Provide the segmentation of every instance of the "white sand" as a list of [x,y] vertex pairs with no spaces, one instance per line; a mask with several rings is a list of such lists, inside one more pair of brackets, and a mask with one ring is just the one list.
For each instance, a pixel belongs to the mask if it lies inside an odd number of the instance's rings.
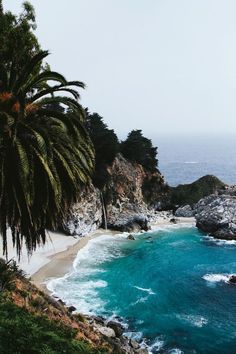
[[[78,242],[78,238],[73,237],[71,236],[67,236],[61,233],[52,232],[48,232],[48,235],[46,244],[38,247],[37,249],[29,259],[25,245],[23,245],[22,249],[22,253],[21,258],[19,263],[17,259],[16,251],[13,247],[11,236],[11,232],[8,230],[8,259],[15,259],[19,265],[20,268],[26,272],[26,274],[30,276],[39,270],[43,266],[50,262],[52,256],[60,252],[67,250],[68,247],[73,245]],[[5,258],[3,255],[2,241],[0,244],[0,257]]]

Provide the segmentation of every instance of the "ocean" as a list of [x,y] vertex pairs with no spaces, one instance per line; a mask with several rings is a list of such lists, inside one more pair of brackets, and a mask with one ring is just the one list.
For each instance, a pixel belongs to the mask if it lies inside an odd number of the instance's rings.
[[[186,227],[173,225],[156,231],[135,235],[136,241],[127,240],[127,233],[116,236],[105,235],[90,241],[78,254],[73,265],[73,271],[62,278],[50,281],[48,287],[67,303],[76,306],[80,312],[99,315],[120,320],[126,327],[126,335],[138,340],[143,340],[151,353],[174,354],[236,354],[236,286],[228,283],[229,274],[236,273],[236,241],[217,241],[200,232],[194,227]],[[213,174],[228,184],[236,184],[236,142],[233,138],[177,137],[173,138],[159,138],[152,142],[159,147],[159,167],[167,182],[173,186],[183,183],[189,183],[206,174]]]
[[234,136],[213,137],[201,136],[185,136],[165,137],[153,138],[153,144],[158,147],[159,168],[170,186],[175,186],[179,184],[190,183],[206,174],[215,175],[224,182],[228,184],[236,184],[236,140]]
[[127,326],[126,335],[137,340],[144,340],[151,353],[176,354],[236,354],[236,286],[228,284],[228,276],[236,271],[236,241],[217,241],[201,233],[194,227],[187,227],[170,226],[156,231],[144,233],[137,236],[135,241],[127,240],[127,234],[116,236],[102,236],[90,241],[85,248],[80,251],[74,262],[74,268],[71,273],[60,279],[53,280],[48,284],[48,288],[69,304],[74,304],[82,313],[102,315],[108,318],[117,318]]

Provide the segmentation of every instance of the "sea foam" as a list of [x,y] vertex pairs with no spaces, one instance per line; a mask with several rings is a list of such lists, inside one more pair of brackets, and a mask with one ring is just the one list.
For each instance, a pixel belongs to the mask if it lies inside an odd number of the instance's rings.
[[202,278],[207,281],[211,283],[215,283],[222,282],[228,283],[229,279],[231,275],[223,274],[205,274]]
[[146,292],[150,295],[155,295],[155,291],[154,293],[151,288],[144,288],[137,286],[135,286],[133,287],[141,291]]
[[105,271],[98,269],[98,265],[104,262],[109,261],[122,256],[118,243],[128,236],[123,234],[118,234],[115,239],[113,235],[103,235],[89,241],[86,246],[79,251],[73,263],[73,267],[72,271],[61,278],[51,280],[47,283],[47,287],[52,294],[62,299],[66,304],[75,306],[81,313],[88,314],[95,314],[103,311],[106,304],[107,303],[99,298],[99,289],[104,288],[108,285],[107,282],[101,279],[91,280],[91,276],[95,274],[97,275]]
[[236,246],[236,240],[230,240],[218,239],[208,235],[209,236],[203,236],[202,239],[204,241],[206,241],[214,243],[215,245],[222,246]]

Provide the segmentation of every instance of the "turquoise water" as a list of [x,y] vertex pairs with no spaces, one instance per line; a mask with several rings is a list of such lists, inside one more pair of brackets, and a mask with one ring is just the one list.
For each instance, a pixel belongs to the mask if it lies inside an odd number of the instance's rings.
[[69,275],[61,279],[52,281],[49,285],[50,289],[55,291],[58,295],[69,303],[74,304],[81,311],[88,313],[94,313],[106,316],[119,316],[128,324],[127,335],[137,338],[145,338],[151,352],[169,353],[236,354],[236,286],[227,283],[227,274],[236,273],[236,245],[232,242],[218,242],[200,233],[197,229],[192,227],[180,228],[173,227],[159,231],[138,235],[135,241],[127,240],[125,234],[118,237],[108,236],[101,237],[92,241],[79,253],[74,265],[74,271]]

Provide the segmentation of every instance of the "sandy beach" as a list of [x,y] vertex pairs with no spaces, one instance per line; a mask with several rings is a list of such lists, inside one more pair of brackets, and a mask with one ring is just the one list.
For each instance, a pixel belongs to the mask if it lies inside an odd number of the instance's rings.
[[[100,236],[108,234],[115,236],[118,232],[112,231],[110,230],[99,229],[84,237],[67,236],[62,233],[56,232],[49,232],[46,244],[37,248],[37,249],[29,259],[25,247],[23,247],[21,259],[18,263],[20,268],[24,270],[31,279],[34,284],[43,290],[47,292],[46,283],[49,279],[61,277],[70,271],[73,265],[73,262],[77,254],[90,240]],[[153,230],[167,226],[173,226],[173,224],[169,222],[169,218],[161,215],[156,221],[151,223],[151,229]],[[8,237],[9,240],[8,245],[8,259],[14,259],[17,261],[16,253],[11,241],[11,236],[9,232]],[[178,223],[175,225],[180,226],[186,224],[194,224],[195,218],[178,218]],[[0,246],[0,257],[2,257],[2,249]]]

